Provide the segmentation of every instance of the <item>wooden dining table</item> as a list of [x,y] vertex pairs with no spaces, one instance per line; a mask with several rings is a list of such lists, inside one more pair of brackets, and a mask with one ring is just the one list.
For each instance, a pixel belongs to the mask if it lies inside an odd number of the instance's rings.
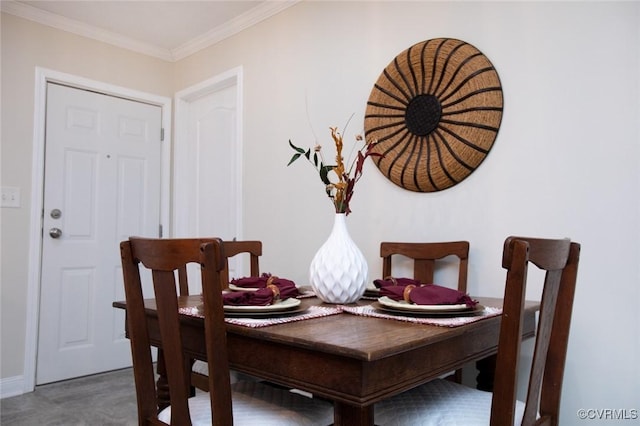
[[[341,313],[323,317],[256,328],[239,325],[227,324],[230,367],[235,370],[287,387],[299,389],[332,401],[334,405],[334,425],[364,426],[374,424],[374,409],[375,403],[438,377],[475,361],[479,370],[477,387],[488,390],[492,387],[494,359],[497,349],[501,315],[481,319],[473,323],[452,327],[419,324],[395,320]],[[181,320],[185,352],[194,359],[206,360],[203,319],[197,317],[182,315]],[[154,300],[148,299],[146,305],[152,343],[155,347],[162,348]],[[535,330],[535,314],[539,307],[537,302],[526,302],[525,317],[522,333],[523,338],[533,337]],[[181,296],[179,302],[180,307],[192,307],[201,303],[200,296]],[[479,302],[486,307],[502,307],[502,299],[478,297]],[[302,300],[302,307],[324,304],[316,297]],[[114,302],[113,307],[126,309],[126,302]],[[373,303],[369,300],[361,300],[352,306]],[[161,374],[163,369],[160,364],[157,368]]]

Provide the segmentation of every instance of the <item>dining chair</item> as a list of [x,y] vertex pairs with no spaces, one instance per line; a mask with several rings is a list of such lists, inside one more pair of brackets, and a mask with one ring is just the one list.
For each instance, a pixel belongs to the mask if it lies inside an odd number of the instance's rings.
[[[380,247],[380,255],[383,259],[382,272],[382,278],[393,276],[393,259],[407,258],[413,260],[413,279],[417,280],[424,284],[433,284],[436,267],[436,263],[444,263],[443,259],[451,257],[457,258],[458,265],[457,290],[466,293],[467,289],[468,259],[470,245],[468,241],[455,241],[451,242],[381,242]],[[462,369],[458,369],[448,378],[459,383],[462,383]]]
[[[325,425],[332,422],[333,409],[330,403],[301,395],[254,381],[242,381],[231,384],[222,296],[225,259],[223,243],[218,238],[202,245],[198,239],[161,239],[131,238],[120,244],[125,289],[127,330],[131,344],[139,425],[163,424],[184,425],[196,424],[211,425],[253,424],[268,425]],[[212,372],[208,377],[210,392],[199,392],[190,399],[190,368],[189,355],[184,353],[180,323],[182,317],[178,309],[178,287],[176,281],[177,270],[188,263],[199,263],[201,267],[205,337],[208,369]],[[151,273],[159,326],[166,366],[170,405],[158,413],[157,394],[151,351],[150,331],[146,318],[140,268],[150,269]],[[200,250],[193,250],[194,245],[199,245]]]
[[[227,289],[230,281],[229,270],[229,259],[238,256],[248,256],[249,270],[250,276],[255,277],[260,276],[259,263],[259,258],[262,254],[262,242],[257,240],[246,240],[240,241],[234,240],[232,241],[222,241],[224,252],[224,266],[221,275],[223,289]],[[191,380],[193,386],[204,391],[208,391],[208,367],[206,362],[199,360],[195,360],[192,367],[192,373]],[[181,268],[180,273],[180,291],[182,295],[188,294],[188,280],[186,274],[186,268]],[[203,243],[211,241],[214,239],[200,239]]]
[[[227,289],[230,281],[229,270],[229,259],[236,256],[245,254],[249,256],[249,270],[250,276],[254,277],[259,276],[259,258],[262,254],[262,242],[257,240],[245,240],[241,241],[234,240],[230,241],[223,241],[225,256],[225,267],[222,273],[222,279],[223,289]],[[183,267],[178,270],[180,295],[189,295],[189,289],[187,271],[187,267]],[[207,242],[211,242],[215,238],[199,238],[195,240],[202,244]]]
[[247,240],[241,241],[233,240],[231,241],[223,241],[225,266],[222,272],[223,276],[222,277],[225,288],[227,288],[231,278],[242,278],[240,277],[229,277],[229,259],[239,255],[249,255],[250,277],[256,277],[260,276],[259,259],[262,254],[262,242],[257,240],[253,241]]
[[[262,242],[257,240],[245,240],[241,241],[234,240],[230,241],[223,241],[223,245],[225,250],[225,267],[222,272],[222,281],[223,289],[227,289],[230,281],[229,272],[229,258],[239,255],[244,254],[248,255],[248,259],[250,276],[259,276],[259,258],[262,254]],[[208,368],[206,362],[199,360],[193,360],[191,382],[194,387],[204,391],[208,391]],[[181,296],[186,296],[190,294],[187,266],[186,264],[177,269],[179,291]],[[214,241],[215,237],[209,238],[197,238],[191,239],[191,249],[198,253],[202,244]],[[161,349],[158,353],[159,360],[165,357]],[[165,360],[161,360],[158,365],[163,366]]]
[[392,275],[392,259],[397,256],[402,256],[413,260],[413,279],[417,280],[424,284],[434,284],[434,275],[436,262],[449,256],[454,256],[458,258],[458,273],[457,290],[466,293],[469,249],[469,242],[465,241],[455,241],[453,242],[382,242],[380,245],[380,255],[383,259],[383,268],[382,273],[384,278]]
[[[469,426],[490,424],[494,426],[517,425],[558,425],[561,394],[571,317],[579,260],[580,244],[566,239],[544,239],[520,237],[508,237],[504,243],[502,265],[507,272],[493,392],[477,390],[454,382],[438,379],[383,401],[375,406],[375,423],[386,426],[397,425],[444,425],[459,424]],[[533,264],[545,273],[533,359],[531,366],[526,400],[520,402],[516,398],[516,392],[528,264]]]

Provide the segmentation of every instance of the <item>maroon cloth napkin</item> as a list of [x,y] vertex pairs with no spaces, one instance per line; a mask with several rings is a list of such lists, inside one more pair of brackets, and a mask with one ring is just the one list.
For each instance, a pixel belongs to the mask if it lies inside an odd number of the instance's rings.
[[[223,304],[237,306],[264,306],[269,305],[280,299],[285,299],[298,296],[299,292],[293,281],[279,279],[276,277],[267,284],[267,280],[271,276],[265,276],[263,288],[259,288],[255,291],[236,291],[223,294]],[[232,280],[232,283],[239,286],[235,281],[240,281],[249,282],[255,284],[259,279],[261,283],[263,277],[249,277],[238,280]]]
[[263,288],[253,292],[241,291],[237,291],[223,294],[223,305],[242,306],[266,306],[271,304],[274,300],[274,294],[272,290],[268,288]]
[[[248,277],[232,279],[230,283],[238,287],[249,288],[265,288],[269,284],[275,285],[281,290],[286,289],[290,295],[289,297],[294,297],[298,296],[296,285],[293,281],[281,278],[264,272],[260,277]],[[297,294],[293,294],[293,290],[294,288]]]
[[[396,279],[397,285],[384,285],[380,287],[380,296],[386,296],[394,300],[399,301],[406,300],[411,303],[419,305],[444,305],[465,304],[469,307],[474,307],[478,302],[472,299],[466,294],[457,290],[433,284],[426,285],[414,284],[415,280],[398,278]],[[406,286],[415,286],[411,289]]]

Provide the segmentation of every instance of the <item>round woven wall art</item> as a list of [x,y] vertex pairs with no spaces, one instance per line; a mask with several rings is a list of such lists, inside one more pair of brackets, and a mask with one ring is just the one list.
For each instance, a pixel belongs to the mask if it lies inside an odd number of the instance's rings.
[[380,171],[394,183],[408,190],[419,192],[432,192],[446,189],[464,180],[480,165],[490,151],[499,130],[503,108],[503,94],[498,74],[490,61],[477,48],[459,39],[438,38],[415,44],[400,54],[385,68],[372,89],[365,114],[365,132],[367,140],[378,141],[374,152],[383,155],[371,157]]

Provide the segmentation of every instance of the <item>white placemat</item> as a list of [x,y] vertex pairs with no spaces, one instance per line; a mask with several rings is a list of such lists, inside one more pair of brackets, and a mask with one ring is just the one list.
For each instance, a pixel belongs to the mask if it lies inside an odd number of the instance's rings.
[[482,313],[474,316],[456,317],[437,318],[408,316],[401,315],[387,314],[375,309],[372,305],[354,307],[350,306],[342,306],[342,311],[348,313],[356,315],[374,317],[423,324],[447,327],[455,327],[460,326],[502,314],[502,308],[486,307]]
[[[342,312],[342,306],[331,307],[317,306],[311,306],[306,310],[299,314],[281,317],[257,318],[225,318],[225,322],[229,324],[239,325],[254,328],[264,327],[279,324],[311,319],[338,314]],[[179,308],[179,313],[186,315],[202,318],[204,317],[196,307]]]

